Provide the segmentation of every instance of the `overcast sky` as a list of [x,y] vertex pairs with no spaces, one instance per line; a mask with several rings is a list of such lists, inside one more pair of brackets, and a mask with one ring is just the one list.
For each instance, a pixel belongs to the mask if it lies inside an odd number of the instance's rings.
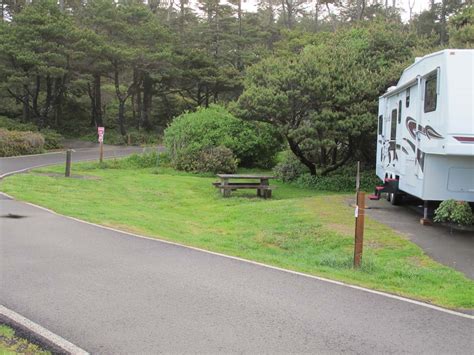
[[[412,5],[414,1],[415,3],[413,10],[413,14],[418,13],[428,8],[430,0],[401,0],[397,0],[397,6],[403,9],[402,14],[402,20],[407,21],[409,17],[409,1]],[[248,11],[255,11],[257,6],[258,0],[243,0],[243,8]],[[389,0],[390,5],[392,2],[392,0]],[[309,3],[308,6],[312,6]],[[436,0],[437,2],[441,0]]]

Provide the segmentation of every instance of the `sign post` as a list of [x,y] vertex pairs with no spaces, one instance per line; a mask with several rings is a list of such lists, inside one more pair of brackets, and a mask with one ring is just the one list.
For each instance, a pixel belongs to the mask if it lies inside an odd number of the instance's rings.
[[363,239],[364,229],[365,207],[365,193],[360,191],[360,161],[357,164],[356,189],[356,195],[355,218],[355,231],[354,254],[354,263],[353,261],[354,268],[359,268],[361,264],[363,251]]
[[100,147],[100,156],[99,160],[101,164],[103,161],[103,144],[105,129],[104,127],[98,127],[98,139]]

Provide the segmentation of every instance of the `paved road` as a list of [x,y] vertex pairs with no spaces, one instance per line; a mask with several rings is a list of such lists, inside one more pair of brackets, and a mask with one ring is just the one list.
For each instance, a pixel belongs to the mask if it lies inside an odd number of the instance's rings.
[[406,205],[398,206],[393,206],[384,199],[377,201],[368,201],[369,210],[368,215],[376,220],[389,226],[407,236],[415,243],[421,247],[428,255],[439,262],[449,266],[462,272],[467,276],[474,280],[474,234],[470,231],[452,231],[448,228],[443,226],[423,226],[419,223],[420,215],[412,207],[413,203],[408,202]]
[[[34,155],[18,157],[0,158],[0,177],[6,174],[17,171],[34,167],[61,163],[65,162],[66,156],[65,150],[56,152],[38,155]],[[138,147],[114,146],[105,145],[104,148],[104,157],[109,158],[118,157],[131,154],[131,153],[142,152],[143,148]],[[72,161],[91,160],[98,159],[99,154],[97,145],[94,147],[76,149],[72,154]]]
[[2,197],[0,215],[14,214],[26,216],[20,219],[0,218],[0,303],[93,353],[120,354],[245,352],[256,353],[386,353],[469,354],[474,350],[474,320],[392,298],[195,250],[152,240],[142,239],[75,221],[20,202]]

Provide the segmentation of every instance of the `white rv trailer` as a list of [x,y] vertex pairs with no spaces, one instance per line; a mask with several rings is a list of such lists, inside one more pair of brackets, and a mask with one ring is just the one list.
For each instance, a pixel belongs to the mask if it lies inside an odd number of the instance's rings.
[[428,201],[439,201],[450,199],[474,202],[474,50],[459,50],[454,49],[441,51],[416,59],[414,64],[405,69],[396,87],[391,87],[379,100],[376,173],[384,182],[384,186],[377,187],[374,195],[370,199],[379,199],[382,192],[387,192],[389,200],[395,205],[402,195],[408,194],[425,200],[425,211]]

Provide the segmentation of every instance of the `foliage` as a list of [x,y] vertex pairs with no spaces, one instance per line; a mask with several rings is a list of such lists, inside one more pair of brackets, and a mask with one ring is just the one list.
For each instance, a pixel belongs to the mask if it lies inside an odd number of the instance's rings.
[[42,135],[38,133],[34,132],[24,131],[11,131],[0,129],[0,157],[4,157],[21,155],[36,154],[43,152],[44,144],[44,139]]
[[40,134],[44,137],[45,143],[44,148],[48,150],[51,149],[59,149],[63,147],[62,140],[63,142],[64,137],[52,129],[46,128],[41,130]]
[[176,161],[185,159],[185,154],[194,154],[207,148],[222,146],[231,150],[239,160],[242,166],[268,166],[272,164],[280,145],[276,135],[266,124],[253,124],[241,121],[222,107],[214,105],[206,109],[202,108],[193,113],[186,113],[176,118],[170,126],[165,130],[164,143],[168,149],[175,166],[183,166]]
[[132,170],[137,169],[152,168],[156,168],[159,164],[160,158],[160,154],[156,152],[152,152],[141,154],[133,154],[127,157],[120,159],[105,160],[100,167],[103,169],[125,169]]
[[[44,128],[39,133],[43,136],[44,140],[44,149],[58,149],[63,147],[62,142],[64,138],[63,136],[54,130],[49,128]],[[16,120],[10,119],[6,117],[0,116],[0,127],[8,130],[19,131],[30,131],[37,132],[37,126],[31,123],[21,123]]]
[[11,354],[26,354],[45,355],[49,355],[52,353],[43,349],[39,346],[33,343],[26,339],[21,338],[17,336],[14,330],[8,326],[0,323],[0,354],[8,355]]
[[372,160],[375,149],[375,134],[378,97],[387,87],[396,83],[402,70],[413,57],[413,49],[420,44],[410,33],[402,31],[398,25],[375,22],[363,24],[348,29],[343,28],[330,35],[323,37],[317,45],[306,46],[300,53],[265,59],[248,70],[243,93],[240,97],[238,115],[248,120],[267,122],[277,127],[286,139],[291,150],[309,170],[312,175],[316,175],[318,169],[324,175],[342,166],[351,158],[362,157],[366,160]]
[[467,48],[474,49],[474,7],[470,6],[466,6],[461,12],[454,16],[449,20],[449,42],[451,47],[456,48]]
[[37,131],[37,126],[34,124],[30,122],[31,123],[24,123],[20,122],[17,120],[12,119],[2,116],[0,116],[0,128],[3,128],[7,130],[24,131]]
[[[302,164],[291,152],[286,152],[283,158],[274,169],[275,175],[281,180],[303,188],[307,188],[321,191],[346,192],[355,191],[356,169],[356,164],[354,163],[330,173],[325,176],[316,176],[309,174],[307,167]],[[374,187],[380,183],[379,179],[374,173],[372,169],[367,169],[360,172],[360,189],[366,191],[371,191]]]
[[474,215],[469,204],[464,201],[456,201],[452,199],[443,201],[435,211],[434,222],[448,222],[453,223],[459,225],[470,225],[474,224]]
[[273,170],[275,174],[281,181],[286,182],[290,182],[294,181],[298,178],[305,173],[309,172],[308,168],[304,165],[296,158],[294,154],[286,150],[282,158],[278,163]]
[[[231,199],[223,199],[212,185],[215,177],[203,177],[166,168],[128,169],[99,169],[97,163],[88,162],[74,165],[75,174],[98,176],[100,180],[71,179],[34,174],[21,174],[5,179],[1,187],[3,191],[17,198],[45,206],[55,211],[96,223],[107,221],[107,225],[192,246],[337,280],[423,300],[439,305],[469,308],[473,307],[474,282],[461,273],[433,261],[417,246],[388,227],[369,218],[365,220],[363,269],[357,270],[352,269],[354,210],[346,203],[350,195],[323,194],[312,189],[303,188],[275,181],[277,187],[271,200],[255,199],[255,191],[236,191]],[[41,172],[63,172],[64,166],[41,168]],[[114,202],[114,209],[103,203],[104,199]]]
[[[104,144],[117,145],[128,144],[128,136],[130,136],[130,141],[131,145],[152,145],[157,144],[161,142],[161,138],[159,134],[155,132],[148,132],[143,130],[139,131],[135,130],[129,130],[128,134],[125,137],[120,134],[120,132],[114,129],[106,129],[104,137]],[[97,132],[95,131],[86,135],[82,135],[79,139],[92,142],[97,142],[98,139]]]
[[188,148],[179,151],[173,163],[174,167],[180,170],[191,172],[200,173],[235,173],[237,169],[238,161],[231,150],[223,146],[211,146],[195,150]]

